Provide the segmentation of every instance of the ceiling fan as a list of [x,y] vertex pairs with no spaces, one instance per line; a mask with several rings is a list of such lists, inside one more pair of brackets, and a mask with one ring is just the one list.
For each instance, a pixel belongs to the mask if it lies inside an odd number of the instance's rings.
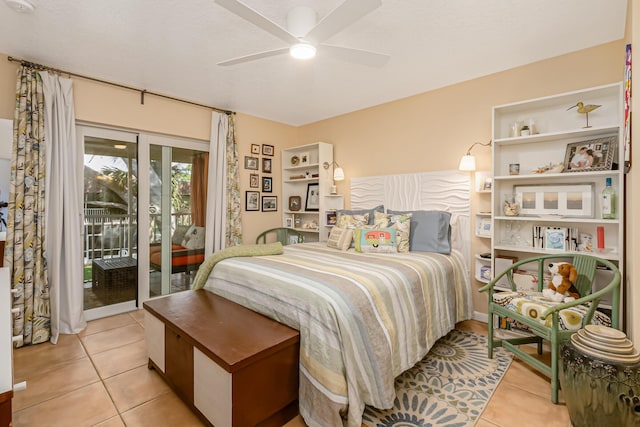
[[308,59],[314,57],[317,52],[322,55],[326,54],[340,59],[370,66],[383,66],[389,58],[389,55],[370,51],[326,44],[323,42],[381,5],[381,0],[346,0],[316,24],[316,12],[308,7],[295,7],[287,14],[287,29],[283,28],[240,1],[236,0],[213,0],[218,4],[233,13],[271,34],[288,43],[290,46],[239,57],[217,63],[223,67],[288,53],[295,58],[302,59]]

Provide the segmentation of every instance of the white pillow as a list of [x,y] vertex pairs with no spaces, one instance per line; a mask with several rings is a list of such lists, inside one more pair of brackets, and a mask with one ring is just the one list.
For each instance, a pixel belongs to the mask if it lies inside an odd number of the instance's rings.
[[185,234],[184,238],[181,243],[182,246],[188,249],[200,249],[204,248],[205,238],[205,227],[200,227],[192,225]]
[[344,251],[348,249],[352,241],[353,235],[353,230],[347,228],[333,227],[329,236],[327,243],[327,247],[338,249]]

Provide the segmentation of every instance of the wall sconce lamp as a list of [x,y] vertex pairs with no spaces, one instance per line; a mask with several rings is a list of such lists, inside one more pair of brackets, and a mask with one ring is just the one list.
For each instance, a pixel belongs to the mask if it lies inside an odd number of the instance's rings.
[[468,149],[466,153],[461,159],[459,166],[459,170],[464,171],[476,171],[476,166],[475,157],[471,153],[472,148],[477,145],[486,146],[491,146],[492,142],[491,140],[487,143],[474,142]]
[[333,183],[331,187],[331,194],[333,195],[337,194],[337,189],[334,181],[341,181],[345,178],[343,169],[334,161],[330,162],[324,162],[323,165],[324,169],[329,169],[329,167],[333,166]]

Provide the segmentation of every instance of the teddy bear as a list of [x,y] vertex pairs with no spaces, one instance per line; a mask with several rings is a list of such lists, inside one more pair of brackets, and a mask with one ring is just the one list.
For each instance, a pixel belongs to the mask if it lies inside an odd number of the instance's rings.
[[564,262],[554,263],[549,264],[548,268],[552,275],[552,279],[549,283],[548,288],[543,290],[543,296],[557,302],[568,302],[580,298],[578,291],[573,284],[577,280],[578,276],[577,271],[572,264]]

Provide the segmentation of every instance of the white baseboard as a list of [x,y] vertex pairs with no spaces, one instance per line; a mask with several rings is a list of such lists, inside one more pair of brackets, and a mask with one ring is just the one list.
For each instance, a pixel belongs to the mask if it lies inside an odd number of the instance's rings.
[[485,313],[474,311],[472,319],[478,321],[485,323],[489,322],[488,321],[488,315],[489,314]]

